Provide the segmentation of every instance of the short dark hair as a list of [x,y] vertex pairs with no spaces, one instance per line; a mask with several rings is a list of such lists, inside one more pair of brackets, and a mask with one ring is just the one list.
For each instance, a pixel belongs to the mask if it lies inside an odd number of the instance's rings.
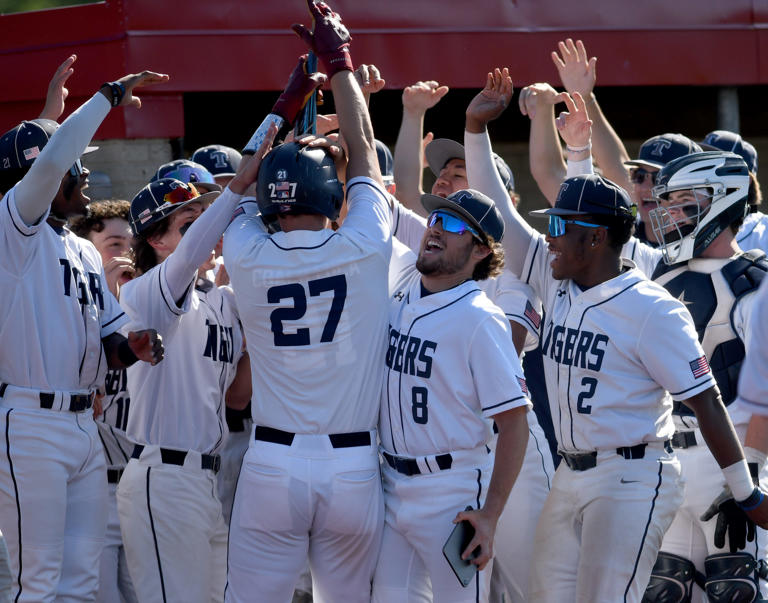
[[137,276],[146,273],[158,264],[156,253],[154,249],[149,243],[149,238],[156,236],[161,236],[168,231],[170,224],[170,219],[162,219],[151,224],[144,230],[135,236],[133,246]]
[[614,251],[620,251],[629,240],[634,232],[634,219],[622,216],[596,215],[586,216],[585,221],[601,225],[607,227],[607,238],[608,244]]
[[92,232],[101,232],[104,227],[104,221],[111,219],[118,218],[129,221],[130,209],[130,203],[126,200],[118,200],[106,200],[93,202],[88,205],[88,211],[87,215],[73,218],[70,222],[70,229],[78,236],[85,238]]
[[[492,237],[487,237],[488,240],[487,245],[492,252],[488,255],[475,266],[472,276],[473,280],[480,281],[495,277],[501,274],[504,266],[504,250],[500,243],[495,241]],[[474,244],[480,244],[477,240],[473,238]]]
[[750,171],[750,182],[748,190],[748,203],[750,207],[750,211],[757,211],[758,208],[762,201],[762,192],[757,176],[754,172]]

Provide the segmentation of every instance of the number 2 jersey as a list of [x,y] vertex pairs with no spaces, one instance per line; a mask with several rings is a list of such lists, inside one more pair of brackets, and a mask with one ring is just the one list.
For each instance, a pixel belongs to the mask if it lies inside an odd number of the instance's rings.
[[360,176],[347,182],[347,202],[349,210],[342,226],[336,231],[325,229],[317,231],[302,230],[267,234],[254,202],[243,202],[224,236],[224,256],[243,324],[252,370],[252,415],[254,423],[295,433],[322,434],[370,430],[376,427],[384,358],[387,317],[387,276],[391,250],[391,230],[386,192],[372,180]]
[[690,398],[715,384],[689,312],[661,286],[649,280],[628,260],[623,260],[624,271],[614,278],[584,290],[570,280],[556,280],[551,276],[550,257],[544,235],[533,235],[520,278],[530,284],[542,299],[546,317],[541,333],[541,346],[553,422],[560,449],[570,452],[608,449],[667,439],[673,435],[672,401]]
[[492,303],[473,279],[450,289],[422,296],[421,275],[415,267],[416,255],[396,241],[390,274],[389,324],[385,382],[381,397],[380,436],[383,448],[392,454],[417,457],[461,450],[471,450],[486,444],[492,437],[490,418],[499,413],[529,404],[523,372],[512,342],[510,325],[503,312]]

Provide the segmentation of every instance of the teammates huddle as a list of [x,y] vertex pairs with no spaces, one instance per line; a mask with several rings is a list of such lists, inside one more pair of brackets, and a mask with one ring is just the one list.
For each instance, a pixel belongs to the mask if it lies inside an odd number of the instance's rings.
[[[314,601],[369,601],[754,601],[765,593],[768,504],[758,483],[768,449],[765,365],[768,260],[761,251],[742,251],[742,241],[763,242],[754,149],[732,133],[713,132],[708,152],[679,134],[654,137],[631,162],[594,100],[594,67],[581,43],[563,42],[554,58],[567,93],[538,83],[523,89],[519,106],[533,121],[530,143],[550,165],[534,174],[553,207],[531,214],[548,219],[546,236],[536,233],[517,212],[512,172],[491,148],[486,126],[503,112],[513,95],[509,71],[496,69],[467,109],[464,146],[441,138],[427,145],[424,153],[438,180],[429,195],[421,191],[421,119],[445,92],[432,81],[407,88],[397,156],[401,181],[385,172],[393,160],[374,138],[366,97],[384,84],[374,66],[353,67],[348,30],[326,3],[307,0],[313,28],[293,25],[325,73],[309,73],[303,56],[278,100],[240,154],[223,146],[204,147],[192,159],[165,164],[131,202],[89,203],[81,155],[111,108],[140,104],[136,88],[165,82],[168,76],[147,71],[108,83],[59,126],[50,119],[27,120],[0,138],[0,243],[5,261],[0,276],[0,404],[5,455],[0,465],[0,528],[6,540],[14,601],[291,601],[309,570]],[[272,147],[300,116],[308,97],[327,82],[335,98],[339,136],[304,135]],[[562,461],[555,472],[537,415],[549,421]],[[524,372],[518,355],[539,347],[544,373]],[[457,551],[445,543],[459,522],[470,535]],[[72,56],[54,76],[54,91],[72,74]],[[547,401],[530,398],[528,384],[542,379]],[[596,161],[617,183],[592,173],[592,131]],[[570,109],[547,126],[560,100]],[[567,145],[563,163],[556,130]]]

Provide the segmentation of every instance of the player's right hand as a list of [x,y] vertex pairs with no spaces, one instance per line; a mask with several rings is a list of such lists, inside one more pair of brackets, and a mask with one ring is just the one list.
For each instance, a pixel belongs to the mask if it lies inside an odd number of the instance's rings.
[[164,356],[164,349],[161,336],[153,329],[145,329],[147,330],[133,331],[129,332],[127,338],[130,349],[139,360],[147,362],[154,366],[162,360]]
[[330,78],[337,72],[343,70],[354,70],[349,53],[349,44],[352,39],[340,16],[336,13],[324,2],[317,2],[313,0],[307,0],[308,7],[312,20],[312,31],[301,24],[293,24],[292,29],[317,55],[319,60],[323,63],[324,69]]
[[566,93],[559,93],[548,83],[535,83],[525,87],[520,91],[519,98],[519,106],[521,114],[528,116],[531,120],[535,117],[541,107],[551,106],[563,101],[563,95]]
[[132,106],[138,108],[142,107],[140,98],[132,95],[134,88],[165,83],[170,79],[168,75],[145,70],[137,74],[129,74],[116,81],[125,87],[125,93],[121,101],[119,106]]
[[474,132],[484,129],[487,124],[500,116],[509,104],[513,93],[513,84],[507,67],[501,69],[497,68],[487,74],[487,78],[485,86],[472,100],[469,104],[466,111],[467,128]]
[[278,99],[272,109],[271,113],[283,117],[289,125],[293,124],[298,114],[307,102],[315,89],[323,85],[327,79],[324,74],[317,72],[311,74],[307,73],[307,55],[302,55],[299,59],[298,63],[291,74],[283,92]]
[[271,123],[264,139],[259,147],[253,155],[244,155],[238,168],[237,173],[233,180],[229,183],[228,188],[233,192],[240,195],[244,194],[251,184],[255,183],[257,178],[260,165],[263,159],[270,150],[278,130],[275,124]]
[[[714,536],[714,545],[718,548],[725,548],[725,538],[727,533],[730,552],[734,553],[745,548],[747,541],[753,542],[755,538],[755,523],[751,518],[750,513],[745,512],[738,506],[731,493],[730,489],[726,486],[720,494],[700,517],[701,521],[708,521],[717,516],[717,521]],[[764,501],[766,508],[763,512],[768,519],[768,501]]]
[[423,113],[434,106],[447,94],[449,90],[448,86],[443,85],[439,85],[437,81],[432,80],[430,81],[420,81],[403,89],[402,100],[404,111],[412,113]]

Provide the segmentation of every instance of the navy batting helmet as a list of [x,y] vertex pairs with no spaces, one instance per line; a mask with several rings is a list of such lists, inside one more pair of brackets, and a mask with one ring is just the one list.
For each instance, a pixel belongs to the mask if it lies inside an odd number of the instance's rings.
[[201,201],[206,202],[216,198],[218,192],[207,192],[201,196],[194,184],[185,183],[179,180],[171,178],[163,178],[149,183],[136,194],[131,203],[129,221],[132,230],[135,236],[144,231],[151,225],[164,219],[174,212],[192,202]]
[[179,159],[167,163],[160,166],[155,174],[150,181],[151,182],[164,178],[170,178],[194,184],[197,189],[203,191],[222,191],[221,186],[216,184],[213,175],[210,171],[200,164],[184,159]]
[[275,219],[282,214],[312,213],[324,215],[332,221],[338,218],[344,196],[343,188],[337,177],[336,168],[332,158],[324,148],[312,148],[293,142],[280,145],[269,152],[262,162],[259,172],[257,188],[257,198],[263,219],[267,222]]
[[23,121],[18,125],[4,134],[0,140],[0,190],[6,192],[22,179],[57,128],[57,124],[48,120],[39,121]]

